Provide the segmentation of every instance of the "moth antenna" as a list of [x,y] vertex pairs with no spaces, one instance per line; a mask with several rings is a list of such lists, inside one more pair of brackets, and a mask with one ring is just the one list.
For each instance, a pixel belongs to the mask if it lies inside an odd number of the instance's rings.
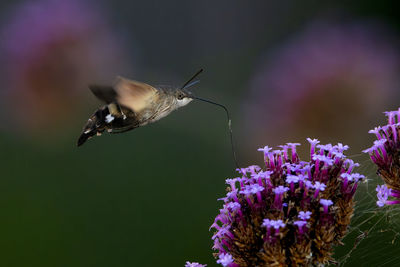
[[201,69],[195,73],[184,85],[180,88],[181,90],[187,87],[190,87],[192,84],[189,86],[186,86],[193,81],[202,71],[203,73],[203,69]]
[[240,169],[237,159],[235,150],[234,146],[233,137],[233,133],[231,125],[231,118],[228,110],[224,105],[205,99],[201,98],[191,95],[190,97],[194,99],[195,99],[212,104],[216,105],[223,108],[225,111],[227,116],[228,122],[228,126],[229,130],[230,138],[232,153],[235,164],[238,169]]
[[183,90],[189,88],[200,82],[200,80],[196,80],[192,82],[187,85],[180,90]]

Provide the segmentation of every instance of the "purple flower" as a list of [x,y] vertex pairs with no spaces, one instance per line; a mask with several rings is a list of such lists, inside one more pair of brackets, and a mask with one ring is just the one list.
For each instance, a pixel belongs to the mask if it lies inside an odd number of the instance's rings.
[[300,146],[300,143],[287,143],[287,145],[290,149],[291,147],[292,153],[292,159],[290,160],[294,161],[296,160],[295,157],[297,157],[296,146]]
[[300,228],[301,228],[308,223],[305,221],[300,221],[302,220],[298,221],[294,221],[294,223],[293,224],[299,227]]
[[324,209],[324,213],[328,213],[328,207],[334,204],[333,203],[331,200],[327,199],[320,199],[320,204],[323,205]]
[[240,210],[241,206],[238,202],[229,202],[230,203],[226,204],[226,207],[232,211],[234,212],[235,211]]
[[[342,222],[349,222],[354,210],[352,200],[359,181],[364,176],[351,172],[357,164],[345,157],[341,151],[347,150],[347,146],[340,144],[336,146],[328,145],[316,147],[310,162],[301,161],[296,151],[297,144],[288,143],[282,150],[272,150],[268,148],[268,154],[265,158],[265,170],[246,170],[239,182],[228,180],[228,191],[224,204],[211,227],[215,229],[213,237],[214,244],[213,249],[217,250],[218,262],[233,266],[266,266],[275,263],[282,266],[295,265],[300,257],[306,266],[328,263],[334,245],[344,237],[348,229],[348,225]],[[342,190],[347,180],[348,190]],[[329,211],[331,205],[342,209],[333,208]],[[324,212],[320,212],[322,206]]]
[[227,193],[226,198],[223,198],[224,201],[230,199],[232,199],[234,201],[238,201],[237,194],[238,190],[236,189],[234,190],[233,190]]
[[277,229],[281,228],[285,227],[286,224],[282,222],[284,221],[280,220],[274,220],[276,221],[272,221],[272,223],[271,223],[275,230],[279,230]]
[[[400,108],[396,111],[391,111],[385,113],[388,118],[388,124],[382,127],[378,127],[368,132],[375,134],[377,138],[374,142],[372,147],[363,151],[364,153],[368,153],[371,159],[376,165],[379,168],[377,172],[384,182],[386,184],[376,188],[378,200],[376,204],[380,207],[387,205],[400,204],[400,181],[399,177],[400,169],[400,156],[398,151],[400,150],[400,142],[399,138],[400,128],[399,120],[400,112]],[[352,179],[355,180],[363,179],[363,176],[353,176]],[[389,200],[389,196],[394,199]]]
[[308,179],[305,183],[305,185],[307,189],[314,188],[314,186],[311,181],[308,181]]
[[326,185],[317,181],[316,180],[314,187],[314,189],[321,191],[324,191],[326,187]]
[[[223,199],[225,203],[211,226],[216,230],[212,238],[214,242],[213,249],[217,250],[218,262],[227,266],[256,265],[266,265],[271,264],[263,261],[269,258],[260,258],[266,246],[280,255],[274,255],[274,259],[281,259],[280,265],[286,265],[291,262],[290,256],[292,252],[302,256],[306,265],[325,263],[330,259],[329,254],[333,245],[333,240],[341,240],[347,232],[348,226],[342,223],[350,221],[354,209],[352,200],[358,183],[364,176],[351,171],[358,165],[345,157],[343,153],[348,147],[340,144],[333,146],[329,144],[316,146],[310,162],[300,161],[296,151],[298,144],[287,143],[282,150],[274,150],[267,148],[268,153],[265,157],[265,171],[255,167],[250,167],[241,169],[243,177],[226,180],[229,186],[227,195]],[[296,246],[295,240],[313,244],[305,249]],[[337,209],[328,210],[331,205],[345,208],[338,213]],[[311,140],[310,145],[316,145],[317,140]],[[323,251],[319,251],[319,247],[325,247]],[[317,257],[310,257],[310,255],[320,255]],[[324,212],[319,212],[322,206]]]
[[333,160],[327,156],[321,155],[313,155],[312,158],[314,161],[319,162],[323,162],[327,165],[333,165]]
[[298,220],[299,221],[294,221],[293,224],[294,225],[298,227],[300,235],[302,235],[304,232],[304,227],[307,223],[306,221]]
[[280,186],[277,187],[273,189],[273,191],[275,194],[275,198],[274,202],[276,207],[279,208],[281,208],[282,204],[282,202],[285,192],[286,192],[290,189],[288,187]]
[[387,185],[381,185],[383,186],[378,185],[376,189],[377,193],[377,197],[378,199],[377,204],[379,207],[383,207],[386,203],[391,192],[391,189],[389,189],[385,186]]
[[247,167],[248,172],[252,173],[256,173],[256,172],[260,171],[261,168],[257,165],[252,165]]
[[270,228],[272,227],[272,222],[273,220],[268,219],[264,219],[262,225],[263,226],[269,229]]
[[324,145],[317,145],[317,149],[318,148],[321,150],[330,152],[331,151],[333,147],[332,144],[326,144]]
[[263,178],[265,179],[270,177],[270,175],[272,172],[267,171],[263,172],[265,171],[261,171],[257,173],[250,175],[255,179]]
[[227,254],[221,254],[219,255],[219,259],[217,260],[217,264],[218,263],[225,267],[228,266],[234,262],[233,259],[233,258],[230,254],[226,253]]
[[[261,202],[261,196],[260,192],[261,192],[266,189],[264,187],[259,185],[260,184],[253,184],[249,185],[245,185],[245,187],[239,192],[247,196],[251,195],[256,194],[258,201]],[[248,200],[249,204],[250,205],[251,205],[250,200]]]
[[207,266],[205,263],[204,265],[196,262],[190,263],[192,262],[187,261],[185,265],[185,267],[203,267]]
[[314,187],[315,191],[314,198],[318,198],[317,197],[320,191],[324,191],[326,187],[327,186],[323,183],[319,183],[321,182],[316,181],[313,187]]
[[311,218],[310,217],[312,213],[313,212],[308,211],[304,212],[305,211],[300,211],[298,217],[299,218],[303,220],[307,220]]
[[236,182],[238,182],[240,178],[239,177],[237,178],[229,179],[229,178],[225,180],[226,184],[230,185],[232,190],[235,190],[236,188]]
[[288,187],[280,186],[277,187],[273,189],[273,190],[276,195],[281,195],[288,191],[289,189]]
[[311,146],[310,150],[310,154],[311,156],[315,153],[315,149],[316,145],[320,143],[320,141],[316,139],[307,138],[307,140],[310,144]]
[[287,175],[286,181],[288,184],[293,183],[298,183],[300,179],[299,176],[293,175]]
[[290,189],[293,193],[294,191],[295,184],[299,182],[300,181],[300,177],[295,175],[287,175],[286,179],[286,183],[290,184]]
[[262,225],[262,226],[267,228],[268,229],[272,227],[273,228],[276,230],[279,230],[277,229],[285,227],[286,224],[281,220],[276,220],[264,219]]
[[341,143],[339,143],[332,148],[334,148],[339,152],[343,152],[349,148],[349,147],[348,145],[344,145]]
[[259,150],[258,151],[264,152],[264,154],[268,154],[272,148],[271,148],[267,146],[266,146],[262,148],[257,149]]

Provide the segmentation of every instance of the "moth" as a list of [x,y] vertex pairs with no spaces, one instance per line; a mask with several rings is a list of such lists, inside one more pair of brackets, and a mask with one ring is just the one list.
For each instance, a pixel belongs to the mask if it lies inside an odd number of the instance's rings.
[[177,89],[157,88],[145,83],[127,79],[119,76],[113,86],[90,85],[89,88],[96,97],[106,104],[98,109],[97,109],[84,126],[81,134],[78,139],[77,145],[81,146],[90,138],[96,135],[99,136],[105,131],[112,133],[123,133],[159,120],[171,113],[173,111],[188,104],[197,97],[194,96],[186,89],[198,81],[191,83],[203,70],[201,69],[191,77],[182,87]]

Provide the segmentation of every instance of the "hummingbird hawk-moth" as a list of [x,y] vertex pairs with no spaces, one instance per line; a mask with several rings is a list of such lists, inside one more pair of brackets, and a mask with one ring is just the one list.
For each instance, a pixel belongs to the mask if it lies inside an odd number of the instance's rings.
[[186,88],[190,87],[190,82],[202,72],[202,68],[179,89],[161,88],[156,88],[148,84],[128,79],[122,77],[118,77],[114,85],[110,86],[90,85],[89,88],[95,96],[106,104],[98,109],[87,121],[76,145],[80,146],[95,135],[100,135],[105,131],[112,133],[123,133],[156,121],[166,116],[173,111],[190,103],[194,97]]

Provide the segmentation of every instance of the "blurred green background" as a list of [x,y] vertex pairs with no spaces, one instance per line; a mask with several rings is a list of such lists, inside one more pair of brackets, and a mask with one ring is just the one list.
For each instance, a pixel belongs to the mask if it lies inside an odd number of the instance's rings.
[[[337,250],[337,258],[346,266],[397,266],[399,241],[393,239],[399,221],[381,220],[388,212],[375,213],[373,184],[377,182],[374,167],[358,151],[370,146],[372,139],[366,132],[384,121],[383,111],[397,108],[399,96],[399,42],[400,18],[393,1],[224,1],[127,1],[73,1],[61,0],[11,1],[3,0],[0,4],[1,38],[0,63],[1,98],[0,157],[1,174],[0,185],[0,266],[184,266],[185,261],[195,261],[213,266],[211,233],[207,231],[222,204],[215,200],[224,195],[226,177],[235,177],[235,166],[232,159],[225,115],[218,107],[195,101],[158,122],[125,134],[97,136],[78,149],[75,144],[82,126],[94,110],[101,105],[86,88],[88,83],[112,83],[115,76],[119,75],[156,85],[179,86],[199,68],[205,68],[200,84],[192,89],[197,95],[225,104],[232,112],[233,128],[240,165],[262,164],[262,157],[256,150],[257,146],[274,145],[294,141],[304,142],[307,136],[319,138],[323,142],[343,142],[350,145],[355,160],[366,164],[359,171],[370,176],[370,184],[361,186],[358,197],[361,201],[351,236],[344,247]],[[354,246],[354,240],[366,229],[371,231],[344,263],[343,258]]]

